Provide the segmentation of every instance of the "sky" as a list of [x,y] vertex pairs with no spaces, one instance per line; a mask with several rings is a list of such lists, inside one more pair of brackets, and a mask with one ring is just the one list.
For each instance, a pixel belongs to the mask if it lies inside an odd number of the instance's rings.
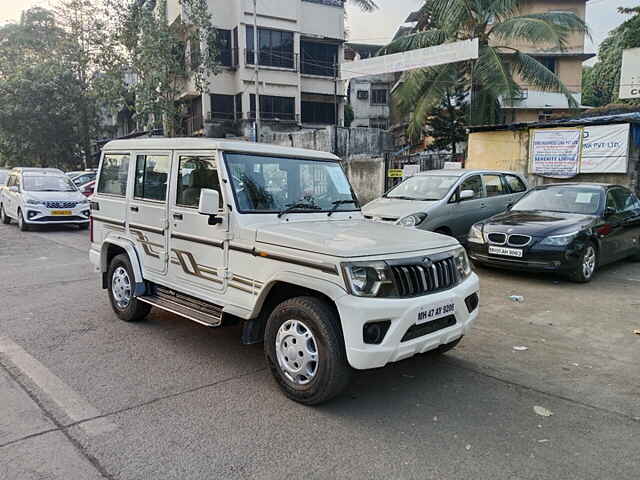
[[[376,0],[380,7],[378,11],[371,13],[363,13],[356,7],[352,5],[347,7],[347,13],[349,33],[349,41],[360,43],[383,44],[388,42],[392,37],[411,11],[416,10],[423,0]],[[629,16],[617,14],[617,6],[629,7],[640,6],[640,0],[590,0],[587,5],[587,23],[591,29],[593,41],[588,42],[587,51],[595,52],[597,47],[606,37],[608,32],[624,21]],[[22,10],[35,5],[46,6],[49,0],[0,0],[0,24],[9,21],[17,21]]]

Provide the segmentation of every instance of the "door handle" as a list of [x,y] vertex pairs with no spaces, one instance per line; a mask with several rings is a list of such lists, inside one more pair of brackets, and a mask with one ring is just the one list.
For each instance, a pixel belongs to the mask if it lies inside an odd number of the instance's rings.
[[179,213],[174,213],[173,216],[174,219],[177,220],[183,220],[183,214]]
[[130,209],[130,210],[134,212],[138,212],[139,211],[139,207],[135,206],[131,206]]

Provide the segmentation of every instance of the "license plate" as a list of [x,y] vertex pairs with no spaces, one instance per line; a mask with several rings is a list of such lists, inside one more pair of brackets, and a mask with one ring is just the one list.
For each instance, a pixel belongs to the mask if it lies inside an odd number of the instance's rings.
[[494,246],[489,246],[489,253],[492,254],[506,256],[522,258],[523,256],[523,250],[521,249],[510,248]]
[[423,307],[418,311],[417,315],[416,324],[420,324],[435,320],[446,316],[455,315],[455,302],[450,299],[445,301]]
[[67,216],[72,215],[72,211],[70,210],[54,210],[50,213],[54,216]]

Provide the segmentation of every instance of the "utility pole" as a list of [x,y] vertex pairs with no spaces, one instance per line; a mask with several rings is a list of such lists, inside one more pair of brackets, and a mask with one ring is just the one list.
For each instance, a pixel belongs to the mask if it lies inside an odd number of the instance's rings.
[[261,119],[260,118],[260,100],[259,77],[259,52],[258,50],[259,46],[257,20],[257,0],[253,0],[254,34],[254,43],[253,47],[254,55],[255,81],[255,141],[260,142]]
[[334,154],[338,154],[338,120],[339,116],[338,95],[338,59],[336,55],[334,58],[334,106],[335,130],[334,134],[335,138],[334,143]]

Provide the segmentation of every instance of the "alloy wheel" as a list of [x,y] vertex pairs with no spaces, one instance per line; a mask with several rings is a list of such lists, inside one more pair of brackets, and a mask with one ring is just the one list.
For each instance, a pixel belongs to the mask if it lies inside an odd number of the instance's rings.
[[112,278],[112,293],[117,307],[122,310],[126,309],[131,300],[132,288],[130,279],[127,271],[124,267],[120,266],[114,271]]
[[318,372],[318,368],[319,356],[316,338],[310,329],[303,322],[293,319],[284,322],[280,327],[276,336],[275,345],[276,354],[279,366],[286,378],[297,385],[305,385],[312,381]]
[[596,254],[595,250],[593,246],[588,246],[583,256],[582,268],[584,277],[587,279],[591,278],[595,270],[596,266]]

